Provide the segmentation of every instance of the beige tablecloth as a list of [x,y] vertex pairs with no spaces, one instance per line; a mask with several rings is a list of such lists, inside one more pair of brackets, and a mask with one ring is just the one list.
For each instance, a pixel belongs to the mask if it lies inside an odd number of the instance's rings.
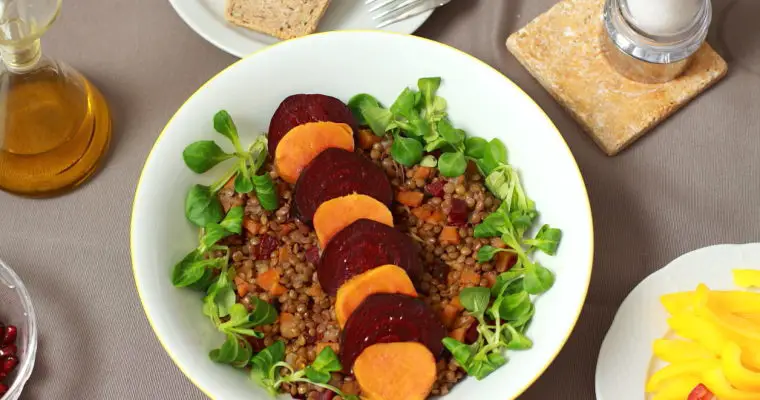
[[[89,184],[66,196],[48,200],[28,200],[0,193],[0,256],[23,277],[33,296],[41,329],[39,358],[23,399],[200,399],[205,398],[176,368],[160,346],[146,320],[135,291],[130,265],[128,228],[133,194],[142,163],[164,124],[196,88],[235,59],[206,42],[184,24],[165,0],[66,0],[62,17],[44,40],[45,52],[65,60],[89,76],[103,91],[114,111],[115,133],[111,154],[102,171]],[[716,18],[710,41],[730,62],[731,71],[725,80],[616,158],[607,158],[505,49],[505,37],[551,6],[554,0],[456,0],[434,14],[417,34],[447,43],[472,54],[499,69],[531,95],[559,127],[579,163],[589,190],[596,228],[596,259],[590,292],[577,329],[553,365],[522,399],[592,399],[594,395],[594,370],[600,343],[621,300],[640,280],[680,254],[710,244],[760,241],[760,23],[760,2],[753,0],[713,0]]]

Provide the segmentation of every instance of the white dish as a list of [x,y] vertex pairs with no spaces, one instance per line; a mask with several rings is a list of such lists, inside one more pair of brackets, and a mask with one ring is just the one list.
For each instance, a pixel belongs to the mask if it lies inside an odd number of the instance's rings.
[[[174,115],[157,141],[146,162],[136,193],[132,218],[131,247],[136,284],[146,313],[161,343],[180,369],[204,392],[216,399],[267,399],[266,395],[243,372],[209,361],[207,352],[224,341],[201,311],[201,296],[193,291],[174,288],[170,281],[171,267],[195,246],[197,232],[185,219],[183,205],[187,190],[194,183],[211,183],[214,171],[201,177],[192,173],[182,162],[181,152],[190,142],[213,137],[212,117],[219,109],[226,109],[233,116],[240,131],[249,134],[243,140],[252,140],[256,132],[266,131],[272,114],[282,99],[291,94],[309,92],[329,94],[346,101],[353,95],[362,92],[370,93],[389,105],[406,86],[413,86],[421,76],[442,76],[440,95],[447,99],[452,122],[471,134],[488,138],[498,137],[508,146],[510,162],[521,171],[526,190],[542,213],[539,224],[546,221],[563,230],[564,236],[557,257],[539,257],[540,262],[556,272],[556,282],[553,288],[536,302],[537,312],[527,335],[535,341],[534,349],[509,353],[510,362],[483,381],[469,379],[455,387],[447,399],[504,399],[516,397],[538,378],[560,351],[575,325],[586,296],[592,267],[593,247],[592,219],[586,190],[577,166],[566,144],[550,120],[530,98],[508,79],[484,63],[453,48],[418,37],[374,32],[332,32],[289,41],[265,49],[231,66],[204,85]],[[228,167],[219,165],[217,173]]]
[[[267,46],[279,42],[276,38],[228,23],[225,18],[225,0],[169,0],[173,7],[182,19],[198,34],[212,44],[225,51],[238,57],[243,57]],[[332,0],[330,5],[318,28],[318,32],[324,32],[340,30],[374,30],[377,24],[371,17],[368,6],[364,4],[364,0]],[[429,18],[433,11],[431,10],[408,19],[392,24],[380,29],[384,31],[409,34],[413,33]]]
[[760,243],[740,245],[717,245],[696,250],[681,256],[645,279],[623,301],[603,342],[596,367],[596,395],[598,400],[642,400],[646,398],[644,390],[647,378],[657,369],[658,365],[653,365],[652,342],[666,335],[669,330],[666,320],[668,314],[660,302],[660,296],[670,293],[693,290],[702,282],[711,289],[720,290],[732,290],[739,289],[733,284],[732,269],[757,268],[760,264]]

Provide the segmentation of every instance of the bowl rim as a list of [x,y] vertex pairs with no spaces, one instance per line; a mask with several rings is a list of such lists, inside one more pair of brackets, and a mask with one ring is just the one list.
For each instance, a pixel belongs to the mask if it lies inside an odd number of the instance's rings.
[[19,363],[16,376],[5,395],[0,398],[2,400],[11,400],[18,399],[22,392],[25,385],[30,377],[35,364],[38,342],[37,322],[36,315],[31,297],[23,282],[16,272],[6,263],[0,258],[0,269],[9,276],[11,280],[10,284],[20,293],[20,299],[26,315],[27,325],[27,332],[21,332],[27,339],[27,347],[24,352],[23,356]]
[[519,397],[539,379],[554,361],[565,346],[576,327],[587,298],[593,269],[594,257],[594,234],[593,215],[586,185],[577,162],[566,141],[553,122],[544,111],[531,97],[509,78],[500,71],[477,57],[449,45],[430,39],[409,34],[383,31],[359,29],[323,32],[316,33],[306,36],[279,42],[260,49],[232,63],[210,78],[188,97],[167,122],[154,143],[142,167],[133,198],[132,212],[130,218],[130,255],[132,263],[132,270],[138,296],[149,324],[159,342],[169,357],[175,365],[190,382],[210,399],[218,400],[215,396],[205,390],[177,360],[176,356],[170,351],[164,340],[158,333],[151,318],[138,282],[134,241],[136,236],[135,225],[136,200],[145,174],[145,167],[152,158],[158,144],[175,118],[188,103],[214,81],[239,63],[260,55],[278,46],[285,45],[315,37],[362,34],[393,36],[399,36],[409,40],[415,40],[452,50],[464,57],[469,59],[494,72],[500,77],[528,102],[534,105],[549,125],[572,161],[576,173],[581,183],[589,218],[587,222],[590,237],[588,253],[588,279],[582,288],[583,298],[574,314],[572,326],[561,341],[562,345],[558,347],[544,365],[537,372],[535,376],[519,389],[515,398]]

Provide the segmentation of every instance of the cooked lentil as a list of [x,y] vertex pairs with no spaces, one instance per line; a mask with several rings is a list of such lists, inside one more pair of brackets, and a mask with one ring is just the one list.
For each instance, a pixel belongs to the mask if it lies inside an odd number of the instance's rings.
[[[285,324],[276,323],[259,328],[266,335],[262,341],[251,341],[257,351],[281,339],[286,345],[286,361],[300,370],[313,361],[324,346],[339,347],[340,331],[335,316],[335,298],[325,295],[317,281],[316,266],[307,255],[308,251],[318,246],[316,236],[312,229],[291,216],[292,187],[279,178],[270,164],[265,168],[274,180],[281,202],[280,208],[274,212],[264,211],[255,195],[242,196],[229,189],[219,191],[220,200],[226,209],[234,205],[244,205],[245,216],[256,223],[255,234],[247,233],[245,240],[240,236],[224,239],[232,252],[232,263],[237,273],[236,283],[247,284],[247,293],[237,300],[250,309],[252,296],[271,303],[281,312],[293,315]],[[421,298],[438,313],[454,299],[462,288],[475,285],[488,286],[489,281],[479,273],[492,271],[494,266],[489,263],[479,264],[476,259],[477,250],[484,245],[504,246],[500,239],[479,239],[473,237],[473,227],[498,208],[499,202],[485,187],[481,177],[476,171],[457,178],[444,178],[434,168],[430,174],[416,175],[420,167],[404,168],[390,157],[391,138],[387,138],[362,153],[385,170],[391,180],[394,190],[422,190],[429,184],[440,181],[444,183],[442,197],[426,197],[421,206],[442,211],[446,218],[441,222],[428,222],[414,216],[408,207],[398,204],[392,209],[397,228],[406,233],[420,243],[426,270],[418,287]],[[432,396],[445,395],[467,375],[447,353],[437,364],[438,376],[431,392]],[[441,244],[439,236],[452,208],[452,198],[465,201],[469,215],[468,225],[457,228],[460,239],[459,244]],[[288,290],[279,296],[273,296],[256,284],[256,277],[272,268],[280,274],[280,283]],[[303,383],[282,385],[282,390],[299,399],[320,399],[324,389]],[[360,388],[352,375],[333,373],[331,384],[348,394],[360,394]],[[454,327],[470,326],[474,320],[470,317],[460,314]],[[479,274],[476,281],[463,281],[464,271]],[[274,242],[275,247],[263,249],[266,254],[258,254],[265,241]]]

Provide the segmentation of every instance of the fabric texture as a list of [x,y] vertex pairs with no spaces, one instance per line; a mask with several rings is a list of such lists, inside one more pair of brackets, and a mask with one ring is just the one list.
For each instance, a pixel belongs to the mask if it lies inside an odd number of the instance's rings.
[[[135,290],[129,253],[129,224],[133,195],[139,173],[152,144],[172,114],[204,82],[236,59],[208,43],[183,23],[166,0],[79,0],[65,1],[62,16],[42,41],[45,53],[65,61],[89,77],[102,91],[112,107],[115,131],[111,151],[101,171],[83,187],[63,197],[36,201],[0,193],[0,257],[22,276],[35,302],[41,334],[36,367],[22,399],[168,399],[199,400],[206,397],[179,372],[160,346],[145,317]],[[594,399],[594,369],[600,344],[622,299],[640,280],[681,254],[710,244],[760,242],[760,111],[760,26],[754,20],[760,13],[760,2],[749,0],[713,0],[714,24],[709,40],[730,65],[728,77],[615,158],[606,157],[572,119],[508,53],[505,46],[506,37],[552,6],[555,0],[456,0],[436,12],[417,34],[452,45],[487,62],[515,81],[540,105],[559,128],[578,162],[589,190],[596,231],[596,255],[591,287],[578,325],[556,361],[521,398],[529,400]]]

